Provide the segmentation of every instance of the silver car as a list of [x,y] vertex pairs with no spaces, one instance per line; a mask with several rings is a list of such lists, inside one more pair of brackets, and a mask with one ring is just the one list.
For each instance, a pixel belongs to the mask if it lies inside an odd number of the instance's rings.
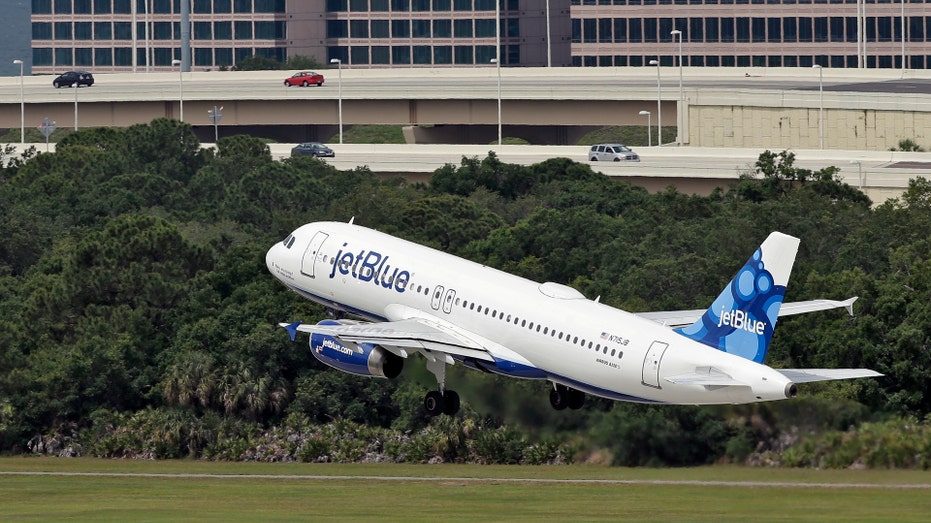
[[615,143],[607,143],[605,144],[597,144],[592,146],[589,152],[589,161],[631,161],[640,162],[639,155],[623,144]]

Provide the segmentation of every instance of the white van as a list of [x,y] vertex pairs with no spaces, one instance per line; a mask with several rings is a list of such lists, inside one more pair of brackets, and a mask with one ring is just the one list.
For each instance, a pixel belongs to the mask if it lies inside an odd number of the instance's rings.
[[592,146],[589,152],[589,161],[631,161],[640,162],[639,155],[623,144],[615,143],[607,143],[605,144],[597,144]]

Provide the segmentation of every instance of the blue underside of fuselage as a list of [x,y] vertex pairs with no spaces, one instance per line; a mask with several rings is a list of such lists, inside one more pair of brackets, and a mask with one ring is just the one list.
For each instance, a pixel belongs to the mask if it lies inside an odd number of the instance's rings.
[[[454,359],[473,369],[496,373],[506,376],[526,379],[547,380],[563,384],[577,390],[593,395],[617,401],[651,404],[664,404],[656,401],[625,394],[597,387],[557,374],[538,369],[530,371],[531,367],[526,367],[527,371],[514,374],[496,371],[489,365],[479,365],[460,356],[452,355]],[[319,296],[294,286],[287,286],[305,298],[318,303],[329,309],[336,310],[355,315],[374,322],[390,321],[387,318],[331,300]]]

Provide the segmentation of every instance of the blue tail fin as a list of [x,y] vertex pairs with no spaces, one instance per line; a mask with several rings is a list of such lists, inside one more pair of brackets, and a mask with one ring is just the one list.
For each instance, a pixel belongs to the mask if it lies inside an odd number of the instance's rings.
[[690,326],[677,329],[680,334],[707,345],[760,363],[764,361],[777,320],[799,244],[799,239],[773,231],[716,299],[700,319]]

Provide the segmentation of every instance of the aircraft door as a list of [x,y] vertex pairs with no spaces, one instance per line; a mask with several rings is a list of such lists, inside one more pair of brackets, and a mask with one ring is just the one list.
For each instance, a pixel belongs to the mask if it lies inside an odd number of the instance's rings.
[[321,247],[328,237],[328,234],[318,230],[314,235],[305,251],[302,261],[301,273],[315,279],[315,266],[317,261],[322,261],[323,253],[322,255]]
[[443,286],[437,286],[434,290],[431,301],[431,305],[432,309],[436,310],[440,310],[445,289]]
[[642,384],[648,386],[656,388],[662,388],[659,381],[660,377],[660,367],[662,358],[669,344],[659,341],[654,341],[647,352],[643,362],[642,375]]
[[453,289],[448,289],[445,295],[442,308],[443,312],[448,314],[451,313],[452,307],[455,299],[456,291]]

